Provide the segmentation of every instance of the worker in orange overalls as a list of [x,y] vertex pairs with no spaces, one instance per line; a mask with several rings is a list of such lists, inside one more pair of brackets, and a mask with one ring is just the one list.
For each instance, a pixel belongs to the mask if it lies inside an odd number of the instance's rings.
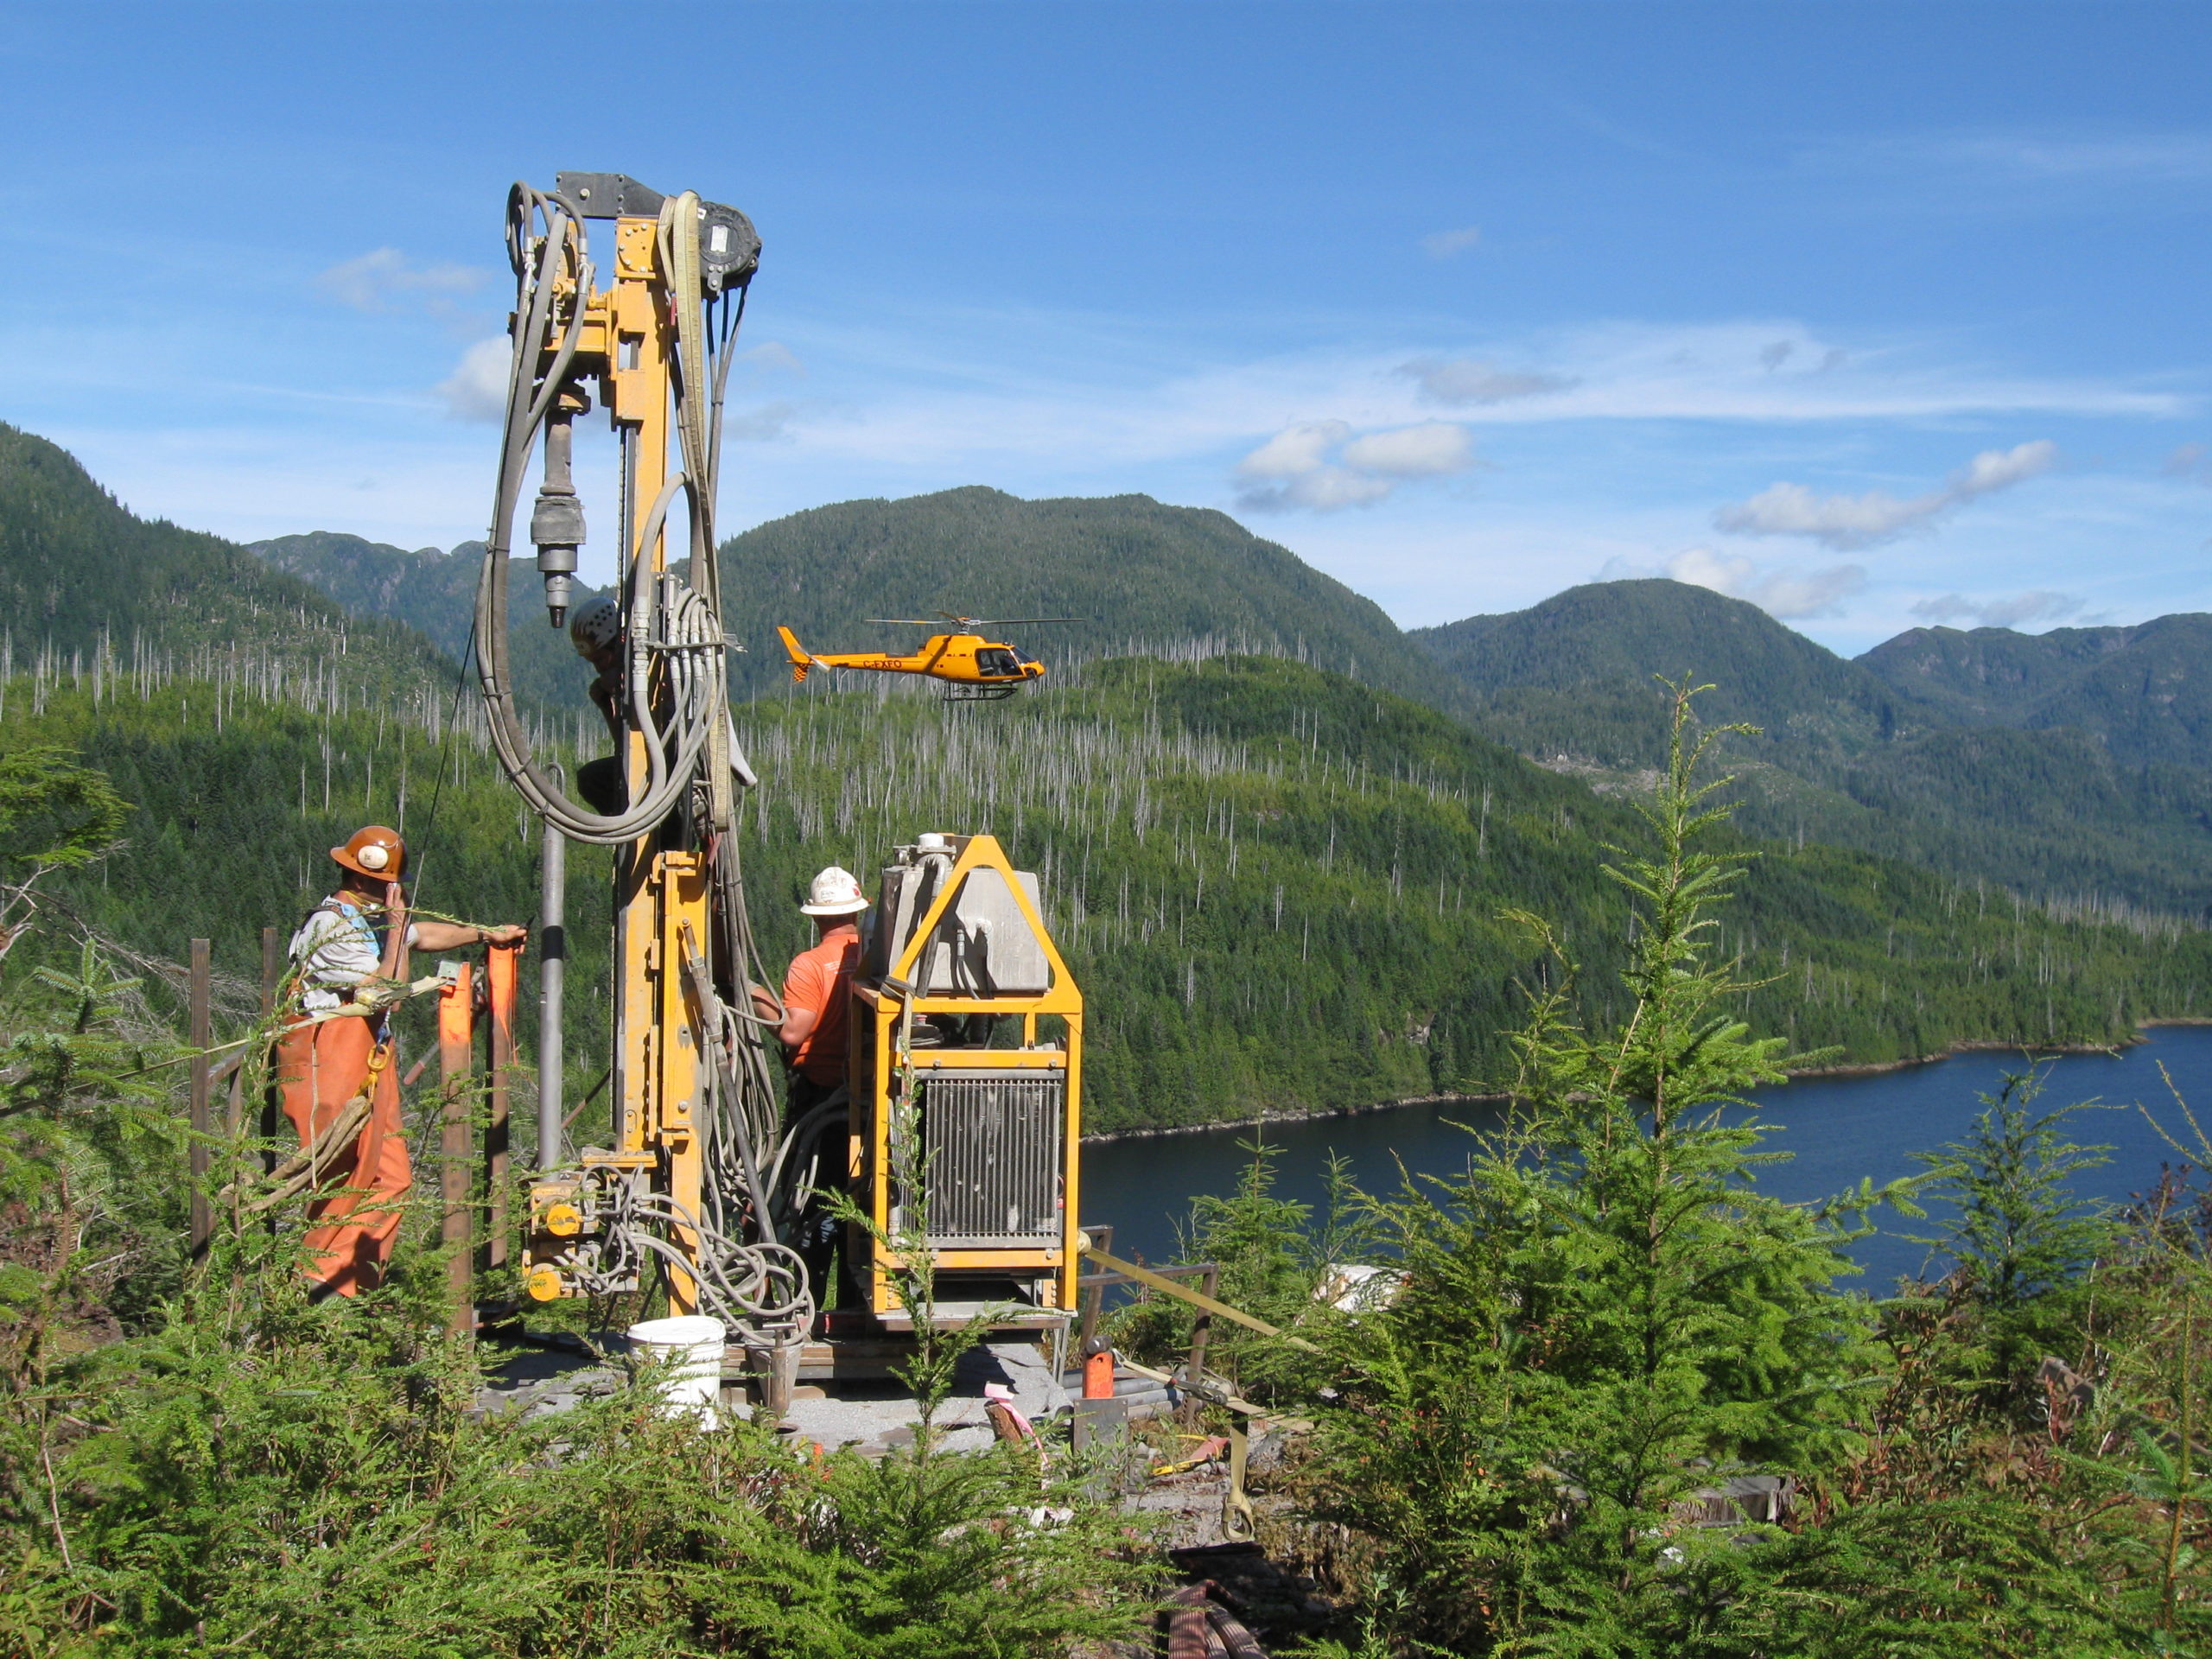
[[[352,1295],[378,1284],[398,1232],[412,1173],[400,1118],[399,1086],[386,1014],[331,1017],[290,1026],[277,1044],[276,1072],[285,1110],[306,1149],[359,1097],[367,1096],[371,1111],[358,1136],[332,1154],[309,1212],[308,1272],[317,1294]],[[299,988],[297,1013],[311,1018],[352,1002],[377,982],[404,980],[410,946],[441,952],[481,944],[508,944],[524,936],[522,926],[480,927],[429,920],[409,923],[403,887],[405,849],[397,832],[379,824],[363,828],[329,854],[345,873],[337,891],[315,908],[289,943]]]

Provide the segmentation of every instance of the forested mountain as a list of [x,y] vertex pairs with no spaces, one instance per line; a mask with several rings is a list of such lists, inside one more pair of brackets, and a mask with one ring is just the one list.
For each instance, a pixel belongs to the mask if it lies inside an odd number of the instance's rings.
[[[410,550],[346,534],[317,531],[249,543],[245,550],[270,565],[311,584],[349,613],[401,621],[425,636],[457,663],[468,649],[484,543],[464,541],[448,553],[433,547]],[[582,667],[564,630],[549,625],[534,560],[527,556],[511,562],[510,664],[518,696],[549,706],[581,703],[590,671]],[[579,582],[575,601],[579,606],[599,591]]]
[[251,677],[274,686],[315,678],[364,694],[391,695],[452,673],[433,646],[414,630],[353,615],[308,583],[270,569],[233,543],[130,514],[66,451],[37,436],[0,423],[0,613],[9,617],[3,650],[16,669],[45,658],[66,671],[73,662],[99,682],[178,668],[215,681]]
[[[789,625],[806,645],[825,652],[918,645],[925,632],[867,620],[883,616],[1073,617],[1069,625],[1006,630],[1021,647],[1052,663],[1144,650],[1173,654],[1192,645],[1287,655],[1414,696],[1457,696],[1450,682],[1437,682],[1381,608],[1217,512],[1166,506],[1144,496],[1025,500],[988,488],[971,487],[894,500],[860,499],[801,512],[750,530],[723,545],[726,629],[747,648],[731,670],[740,693],[785,683],[790,671],[774,629]],[[255,544],[253,551],[311,582],[350,610],[406,620],[456,654],[468,634],[480,543],[415,552],[319,531]],[[577,699],[575,666],[524,635],[549,633],[536,607],[534,563],[516,560],[515,652],[521,690],[551,702]]]
[[[1208,1369],[1306,1433],[1283,1536],[1326,1541],[1338,1635],[1364,1649],[1815,1653],[2177,1654],[2205,1647],[2191,1424],[2203,1423],[2202,1192],[2183,1168],[2126,1212],[2077,1204],[2068,1180],[2098,1160],[2012,1089],[1963,1141],[1929,1152],[1931,1245],[1960,1269],[1940,1283],[1848,1291],[1844,1249],[1872,1185],[1818,1211],[1765,1192],[1759,1166],[1786,1148],[1730,1107],[1798,1050],[1875,1061],[1976,1041],[2122,1041],[2141,1016],[2212,1013],[2212,931],[2156,916],[2102,917],[1799,836],[1760,846],[1696,815],[1689,780],[1637,775],[1659,724],[1646,666],[1728,680],[1733,652],[1751,690],[1711,713],[1776,714],[1777,735],[1741,746],[1763,813],[1821,810],[1861,837],[1954,835],[1941,858],[2083,859],[2132,818],[2146,859],[2197,811],[2190,767],[2126,767],[2090,732],[1929,724],[1738,612],[1679,632],[1588,629],[1465,695],[1497,727],[1595,709],[1615,764],[1548,770],[1431,708],[1282,655],[1084,658],[1013,702],[953,705],[904,680],[766,681],[734,712],[760,779],[723,849],[743,855],[770,977],[812,931],[796,908],[807,874],[830,859],[864,872],[923,829],[990,830],[1041,878],[1046,916],[1087,1001],[1089,1127],[1189,1124],[1515,1082],[1528,1108],[1455,1174],[1315,1210],[1274,1192],[1262,1155],[1235,1192],[1200,1199],[1182,1254],[1218,1268],[1219,1294],[1306,1345],[1216,1333]],[[603,1650],[610,1629],[669,1645],[739,1647],[802,1620],[819,1651],[1041,1651],[1075,1629],[1138,1639],[1154,1599],[1120,1501],[1076,1464],[957,1451],[929,1432],[874,1459],[752,1428],[704,1433],[642,1385],[564,1409],[478,1410],[494,1344],[439,1338],[469,1304],[518,1303],[512,1266],[455,1291],[444,1255],[429,1007],[397,1016],[417,1182],[393,1273],[375,1295],[303,1306],[296,1234],[217,1196],[207,1265],[187,1265],[189,1196],[217,1188],[238,1147],[188,1136],[175,960],[194,936],[214,940],[219,1041],[250,1027],[263,926],[290,927],[334,874],[324,849],[368,817],[405,829],[425,910],[483,923],[531,916],[539,842],[435,646],[394,620],[362,623],[226,543],[131,520],[55,453],[23,444],[0,478],[0,573],[46,605],[37,648],[0,648],[1,852],[16,881],[57,809],[22,779],[73,754],[130,801],[119,848],[44,873],[10,902],[0,1329],[13,1336],[0,1419],[5,1650],[327,1652],[334,1627],[385,1653],[416,1653],[463,1629],[480,1650]],[[603,1138],[610,855],[569,849],[569,1072],[579,1142]],[[1121,1312],[1106,1338],[1142,1363],[1186,1353],[1191,1327],[1158,1300]],[[1319,1287],[1348,1259],[1403,1269],[1388,1303],[1342,1316]],[[1750,1469],[1796,1503],[1785,1527],[1757,1523],[1710,1484]],[[1478,681],[1530,627],[1460,628]],[[651,1289],[576,1311],[615,1331],[664,1305]],[[1697,858],[1744,855],[1721,908]],[[1531,988],[1560,994],[1514,1047]],[[2086,1382],[2044,1355],[2108,1358]],[[1513,911],[1553,928],[1563,955],[1546,953]],[[1640,860],[1641,901],[1605,869]],[[543,1512],[567,1529],[486,1523]],[[1053,1527],[1004,1524],[1042,1503]],[[70,918],[108,942],[79,953]]]
[[1705,717],[1757,724],[1759,736],[1728,741],[1745,775],[1745,827],[1775,838],[1826,840],[2042,895],[2092,896],[2198,916],[2212,910],[2212,768],[2187,763],[2209,694],[2189,648],[2205,619],[2173,617],[2133,629],[2060,631],[2097,641],[1982,631],[1918,630],[1853,661],[1840,658],[1745,602],[1669,580],[1643,580],[1579,586],[1521,613],[1474,618],[1412,635],[1467,689],[1466,718],[1494,739],[1604,787],[1626,786],[1659,762],[1662,693],[1652,676],[1690,671],[1716,683]]
[[2118,758],[2137,765],[2164,763],[2212,767],[2212,615],[2181,613],[2131,626],[2063,628],[2030,636],[1999,628],[1911,630],[1877,646],[1857,660],[1902,695],[1921,700],[1959,724],[2041,729],[2068,726],[2093,734]]
[[808,646],[828,652],[919,640],[923,632],[867,622],[868,616],[930,617],[942,611],[995,617],[1069,616],[1080,620],[1065,626],[1012,630],[1015,640],[1049,662],[1210,640],[1234,650],[1285,655],[1392,690],[1419,694],[1425,669],[1407,650],[1402,634],[1377,606],[1217,512],[1165,505],[1144,496],[1026,500],[980,486],[903,499],[850,501],[795,514],[750,530],[726,545],[726,626],[751,647],[751,683],[788,678],[773,628],[788,624]]
[[[912,499],[842,503],[760,525],[726,544],[728,627],[750,648],[733,666],[741,692],[788,683],[773,626],[785,622],[817,650],[918,642],[922,633],[866,620],[947,610],[1084,618],[1070,626],[1007,631],[1058,664],[1128,650],[1173,656],[1246,648],[1339,669],[1463,718],[1495,740],[1605,788],[1631,783],[1662,759],[1659,675],[1690,672],[1717,683],[1704,717],[1758,725],[1762,735],[1729,746],[1745,773],[1745,826],[1774,838],[1826,840],[2044,896],[2087,897],[2195,915],[2212,911],[2212,679],[2199,671],[2212,619],[2178,616],[2132,628],[2076,629],[2031,637],[1999,630],[1916,630],[1854,661],[1840,658],[1745,602],[1666,579],[1584,584],[1527,609],[1402,634],[1376,607],[1219,513],[1164,506],[1144,497],[1031,501],[973,487]],[[414,552],[322,532],[257,544],[256,551],[359,613],[411,621],[452,653],[466,645],[480,544]],[[534,569],[518,559],[512,645],[519,691],[548,705],[577,705],[585,677],[558,636],[538,622]]]
[[1732,720],[1754,710],[1796,713],[1847,709],[1853,724],[1897,700],[1865,671],[1775,620],[1758,607],[1693,585],[1662,578],[1588,583],[1569,588],[1526,611],[1471,617],[1448,625],[1411,631],[1408,636],[1470,685],[1490,692],[1510,688],[1571,689],[1609,681],[1643,688],[1654,661],[1700,653],[1725,657],[1732,668],[1728,685],[1715,691],[1708,720]]
[[1762,726],[1765,747],[1784,746],[1793,756],[1842,759],[1927,722],[1928,711],[1866,670],[1780,624],[1754,605],[1669,579],[1596,582],[1571,588],[1522,612],[1473,617],[1408,636],[1477,696],[1481,724],[1530,753],[1546,748],[1617,766],[1652,766],[1664,755],[1665,731],[1650,715],[1664,697],[1654,676],[1692,673],[1717,683],[1702,712],[1708,722],[1744,721]]

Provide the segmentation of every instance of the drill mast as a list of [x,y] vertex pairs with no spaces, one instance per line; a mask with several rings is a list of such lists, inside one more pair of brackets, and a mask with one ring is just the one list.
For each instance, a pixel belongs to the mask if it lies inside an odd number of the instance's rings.
[[[537,1298],[635,1290],[658,1266],[674,1313],[710,1312],[736,1329],[784,1340],[803,1333],[813,1313],[803,1265],[778,1237],[791,1203],[773,1204],[760,1172],[775,1143],[778,1109],[760,1026],[745,994],[754,955],[732,828],[734,791],[753,782],[729,725],[714,514],[723,380],[760,242],[743,214],[687,193],[666,198],[620,175],[562,173],[550,194],[518,183],[510,197],[508,240],[518,283],[513,354],[499,486],[477,602],[480,669],[495,749],[518,791],[562,836],[611,848],[615,903],[612,1147],[583,1148],[575,1168],[550,1172],[533,1192],[529,1291]],[[585,529],[572,474],[572,423],[597,399],[619,441],[617,592],[622,614],[619,808],[604,812],[570,798],[557,775],[537,765],[513,705],[507,667],[509,562],[524,477],[535,453],[544,468],[530,525],[551,625],[563,625]],[[611,271],[604,287],[589,257],[587,221],[612,221]],[[671,569],[670,515],[680,499],[688,521],[688,571]]]

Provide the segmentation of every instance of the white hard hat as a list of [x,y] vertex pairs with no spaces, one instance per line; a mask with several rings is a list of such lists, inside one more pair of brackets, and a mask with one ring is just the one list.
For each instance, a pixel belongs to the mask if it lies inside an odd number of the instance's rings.
[[613,596],[601,594],[575,611],[569,624],[572,642],[579,654],[588,658],[615,644],[620,637],[622,621],[621,609]]
[[869,907],[870,902],[865,895],[856,877],[841,867],[830,866],[819,872],[810,884],[808,901],[800,907],[803,913],[817,916],[855,914]]

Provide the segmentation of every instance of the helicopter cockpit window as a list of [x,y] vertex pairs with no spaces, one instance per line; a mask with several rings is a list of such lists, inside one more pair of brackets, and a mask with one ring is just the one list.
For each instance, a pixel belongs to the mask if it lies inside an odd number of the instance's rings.
[[1014,652],[1004,647],[985,647],[977,650],[976,664],[979,672],[986,676],[1018,677],[1021,671],[1021,665]]

